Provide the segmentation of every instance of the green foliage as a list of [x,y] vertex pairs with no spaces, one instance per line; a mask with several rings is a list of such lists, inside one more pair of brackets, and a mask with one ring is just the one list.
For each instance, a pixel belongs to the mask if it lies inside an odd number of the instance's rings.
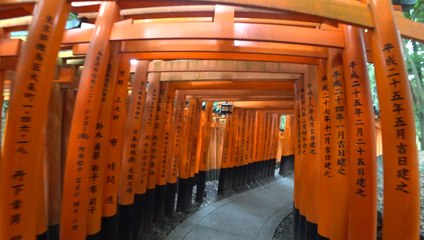
[[[423,80],[424,66],[424,45],[420,42],[413,40],[408,39],[404,39],[403,42],[404,51],[410,85],[414,103],[414,107],[415,119],[417,134],[421,149],[424,149],[424,122],[423,124],[424,116],[424,84]],[[424,0],[418,0],[415,6],[411,8],[404,11],[404,16],[414,21],[420,22],[424,22]]]
[[280,119],[280,128],[279,126],[280,130],[280,131],[284,131],[285,129],[286,120],[286,116],[284,115],[282,115]]

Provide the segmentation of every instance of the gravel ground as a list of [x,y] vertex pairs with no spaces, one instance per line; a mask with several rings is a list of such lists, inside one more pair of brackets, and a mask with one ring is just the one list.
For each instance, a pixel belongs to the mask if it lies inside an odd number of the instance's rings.
[[291,213],[289,215],[285,217],[279,225],[274,234],[273,239],[274,240],[292,240],[293,238],[293,233],[294,227],[293,229],[294,219]]
[[166,218],[162,223],[158,224],[153,224],[151,230],[143,235],[142,240],[164,240],[172,231],[175,228],[186,219],[202,208],[234,194],[250,190],[261,185],[274,181],[280,177],[278,174],[278,168],[276,171],[275,177],[261,180],[252,184],[240,188],[240,189],[228,191],[229,192],[222,196],[217,196],[218,180],[211,181],[207,181],[205,190],[206,194],[203,203],[196,203],[195,200],[196,191],[196,187],[194,187],[193,192],[192,204],[188,211],[183,213],[181,212],[175,212],[173,218]]

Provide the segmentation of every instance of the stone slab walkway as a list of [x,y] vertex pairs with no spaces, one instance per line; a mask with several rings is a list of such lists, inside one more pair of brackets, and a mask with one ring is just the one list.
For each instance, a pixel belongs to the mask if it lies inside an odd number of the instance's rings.
[[215,240],[271,240],[277,227],[284,217],[288,215],[292,210],[293,178],[280,178],[275,181],[245,192],[233,195],[229,197],[203,208],[184,221],[174,229],[166,240],[204,240],[208,239]]

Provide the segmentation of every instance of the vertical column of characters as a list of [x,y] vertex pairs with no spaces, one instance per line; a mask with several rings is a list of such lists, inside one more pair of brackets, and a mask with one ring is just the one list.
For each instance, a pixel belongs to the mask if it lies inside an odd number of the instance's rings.
[[251,122],[252,122],[250,130],[250,135],[251,139],[249,157],[249,182],[253,182],[254,181],[255,167],[254,169],[255,163],[255,144],[256,126],[257,122],[256,121],[256,117],[257,113],[256,110],[252,109],[251,112]]
[[191,156],[193,149],[192,150],[193,142],[194,130],[195,126],[197,109],[197,99],[193,98],[192,97],[189,101],[188,111],[185,123],[184,124],[184,134],[185,138],[184,151],[184,157],[183,164],[181,167],[181,174],[184,173],[184,177],[183,175],[180,175],[186,179],[189,179],[191,174],[190,167]]
[[172,101],[172,105],[170,110],[173,112],[172,117],[170,123],[170,138],[169,153],[170,151],[168,165],[169,172],[167,169],[167,180],[168,184],[176,184],[178,176],[178,164],[180,161],[181,155],[183,127],[184,114],[185,100],[185,95],[181,90],[177,90],[175,94],[176,94],[175,98],[170,101]]
[[383,239],[416,239],[419,234],[420,219],[419,214],[419,182],[418,159],[412,97],[408,78],[408,74],[403,57],[402,45],[391,2],[387,0],[379,1],[371,0],[370,4],[375,26],[371,37],[373,57],[376,73],[377,86],[380,108],[383,147],[384,183],[384,213],[383,218],[384,224]]
[[245,150],[243,160],[244,158],[245,176],[245,182],[246,184],[250,182],[249,180],[250,174],[250,168],[249,170],[250,164],[249,166],[251,158],[250,157],[251,151],[252,135],[251,137],[252,130],[251,132],[252,124],[252,110],[248,109],[246,113],[246,119],[245,134],[246,138],[245,143]]
[[327,72],[331,74],[331,78],[328,84],[332,84],[332,89],[330,89],[330,98],[331,104],[330,108],[331,128],[331,140],[332,146],[331,153],[332,167],[334,167],[332,179],[332,198],[331,202],[333,206],[332,217],[331,239],[346,239],[347,235],[348,213],[347,195],[348,183],[348,173],[349,157],[347,123],[345,80],[343,73],[343,69],[341,51],[333,49],[328,49],[328,68]]
[[[168,92],[169,84],[165,82],[160,82],[159,87],[159,91],[158,96],[157,105],[154,111],[154,116],[152,137],[150,154],[148,158],[150,162],[149,166],[149,170],[147,182],[147,189],[152,190],[156,190],[156,186],[159,181],[162,183],[161,175],[161,171],[165,169],[160,160],[160,156],[163,151],[165,127],[166,111],[166,100]],[[160,184],[163,186],[165,184]],[[165,175],[165,173],[162,174]]]
[[172,168],[173,168],[172,152],[173,136],[173,130],[174,124],[173,126],[174,116],[175,116],[174,111],[175,105],[174,100],[176,97],[176,90],[170,86],[169,92],[168,92],[166,100],[166,116],[165,123],[164,144],[163,153],[161,156],[161,161],[163,161],[165,165],[164,168],[165,173],[164,174],[164,184],[172,183],[171,182],[169,177],[173,174]]
[[375,239],[377,226],[377,170],[375,140],[375,126],[370,87],[366,63],[366,51],[361,29],[350,26],[343,26],[345,37],[345,48],[343,52],[344,71],[346,78],[346,87],[347,115],[350,122],[348,139],[354,143],[349,145],[349,196],[349,222],[348,237],[352,239]]
[[321,238],[330,238],[331,230],[331,215],[332,210],[331,197],[331,184],[334,166],[333,166],[331,153],[332,149],[331,139],[331,127],[332,129],[330,111],[331,105],[330,96],[330,92],[332,92],[333,85],[329,81],[327,74],[327,61],[323,59],[319,61],[317,70],[318,80],[318,87],[319,123],[319,152],[320,168],[319,172],[320,176],[319,178],[320,190],[319,200],[320,206],[319,210],[318,233]]
[[154,175],[155,166],[155,162],[150,157],[152,149],[153,140],[154,136],[153,136],[155,124],[158,101],[159,97],[160,87],[160,75],[156,73],[149,73],[147,79],[148,84],[145,103],[144,108],[143,116],[140,129],[140,140],[138,144],[140,146],[139,151],[141,160],[136,168],[135,185],[135,193],[139,195],[145,194],[148,189],[153,189],[155,185],[155,181],[152,179],[148,185],[150,175]]
[[308,212],[308,203],[311,199],[308,199],[308,188],[309,190],[308,181],[308,160],[308,141],[307,136],[308,132],[307,115],[306,103],[305,84],[305,75],[299,80],[299,101],[300,133],[301,155],[301,160],[299,166],[301,172],[300,179],[301,177],[300,184],[301,184],[300,191],[300,213],[301,217],[300,234],[302,239],[306,231],[306,219]]
[[243,109],[242,114],[242,120],[240,128],[240,149],[239,156],[240,176],[240,185],[244,185],[245,183],[245,151],[247,150],[246,147],[246,132],[245,134],[246,124],[247,110],[245,109]]
[[39,139],[42,133],[46,120],[51,82],[54,73],[50,70],[55,65],[65,24],[69,6],[65,1],[56,2],[46,0],[39,1],[33,15],[33,19],[29,28],[28,37],[19,57],[14,84],[14,88],[9,101],[9,108],[3,147],[3,157],[0,169],[0,193],[2,197],[0,201],[0,239],[14,239],[35,238],[37,231],[36,217],[42,212],[37,210],[34,199],[40,194],[36,191],[42,189],[37,185],[44,184],[36,177],[42,173],[42,150]]
[[118,222],[117,217],[118,197],[119,183],[124,179],[120,179],[122,166],[121,166],[122,162],[128,160],[123,157],[125,136],[127,126],[124,126],[128,119],[127,114],[128,110],[127,105],[128,86],[130,66],[128,59],[121,56],[119,62],[116,79],[117,78],[116,86],[114,90],[110,117],[111,125],[108,138],[106,143],[109,147],[108,157],[105,160],[105,176],[103,180],[102,211],[102,227],[103,237],[108,240],[116,237],[117,224]]
[[319,151],[317,141],[319,141],[318,114],[318,97],[317,68],[312,66],[308,66],[305,72],[305,88],[306,112],[307,110],[306,119],[308,128],[307,137],[308,147],[307,145],[308,163],[308,183],[309,189],[308,191],[309,207],[307,219],[308,224],[307,227],[307,238],[317,238],[317,226],[319,217],[318,212],[319,214],[319,165],[320,167]]
[[256,154],[257,148],[256,150],[257,143],[258,139],[257,141],[258,118],[258,112],[255,108],[252,118],[253,118],[252,135],[253,136],[252,139],[253,139],[252,143],[251,162],[251,181],[255,181],[256,179],[256,169],[257,163]]
[[231,150],[229,162],[230,164],[230,169],[229,173],[231,181],[228,181],[229,187],[227,188],[232,188],[235,182],[236,182],[237,172],[236,158],[237,138],[237,127],[239,120],[239,114],[240,108],[236,107],[238,108],[233,108],[232,116],[231,137]]

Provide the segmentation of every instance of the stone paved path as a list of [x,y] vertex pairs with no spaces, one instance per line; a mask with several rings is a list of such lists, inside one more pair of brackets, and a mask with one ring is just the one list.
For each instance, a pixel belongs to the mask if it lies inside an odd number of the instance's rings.
[[284,217],[288,215],[292,210],[293,178],[280,178],[275,181],[245,192],[233,195],[227,198],[210,205],[198,211],[175,228],[168,237],[167,240],[204,240],[208,239],[217,240],[271,240],[277,227]]

